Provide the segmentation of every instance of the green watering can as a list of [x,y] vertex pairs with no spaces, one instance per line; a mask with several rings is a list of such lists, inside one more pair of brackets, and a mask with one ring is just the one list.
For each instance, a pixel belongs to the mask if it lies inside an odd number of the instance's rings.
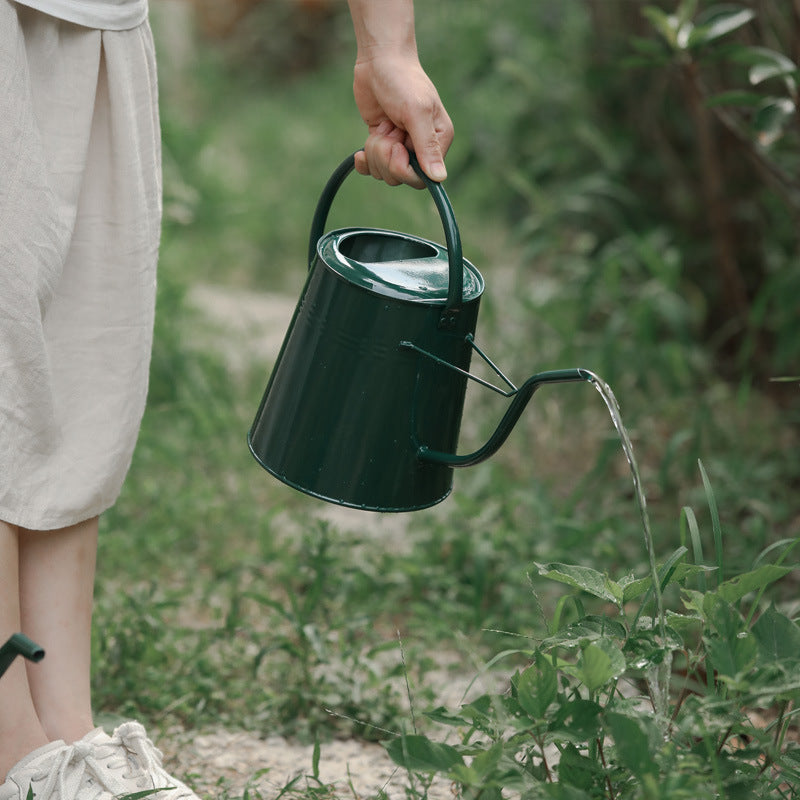
[[[312,223],[309,244],[309,274],[247,440],[255,459],[277,479],[313,497],[363,510],[400,512],[427,508],[446,498],[452,489],[453,468],[474,465],[491,456],[502,445],[536,389],[543,384],[591,380],[592,374],[580,368],[542,372],[516,388],[473,342],[484,281],[477,269],[463,257],[459,231],[444,187],[428,179],[411,153],[412,165],[433,198],[443,225],[446,247],[409,234],[380,229],[351,227],[323,234],[328,213],[338,190],[354,167],[354,155],[347,157],[332,174],[320,197]],[[503,419],[485,445],[471,454],[456,455],[467,382],[470,378],[512,399]],[[481,356],[509,387],[506,391],[468,373],[473,350]]]

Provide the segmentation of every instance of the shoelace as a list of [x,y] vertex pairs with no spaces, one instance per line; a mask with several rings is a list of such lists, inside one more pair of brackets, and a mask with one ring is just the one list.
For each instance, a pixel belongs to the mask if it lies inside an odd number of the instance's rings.
[[130,756],[129,764],[136,764],[136,777],[149,778],[148,785],[141,788],[153,788],[163,790],[158,792],[154,795],[154,800],[192,800],[197,800],[196,795],[185,785],[167,773],[163,767],[162,754],[147,736],[143,727],[138,723],[126,723],[118,728],[114,738]]
[[[31,782],[44,779],[45,783],[35,794],[37,800],[49,800],[57,789],[60,800],[67,800],[75,790],[68,787],[69,782],[75,781],[80,790],[81,800],[97,800],[107,793],[97,775],[91,767],[93,749],[88,745],[81,742],[63,747],[48,767],[43,767],[30,778]],[[84,786],[84,777],[88,778],[88,786]],[[87,770],[91,773],[87,777]]]
[[112,742],[102,743],[93,745],[93,756],[89,760],[94,770],[101,774],[101,781],[113,795],[119,796],[122,791],[124,796],[124,788],[119,782],[136,781],[137,788],[142,789],[152,788],[145,780],[145,775],[137,771],[126,751],[121,747]]

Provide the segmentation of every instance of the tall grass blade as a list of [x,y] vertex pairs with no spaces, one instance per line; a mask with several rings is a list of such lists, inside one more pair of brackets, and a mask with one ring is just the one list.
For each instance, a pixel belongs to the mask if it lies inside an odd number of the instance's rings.
[[722,539],[722,532],[718,508],[715,495],[706,471],[703,465],[702,460],[698,459],[698,463],[702,478],[708,503],[711,516],[715,550],[716,560],[718,570],[717,577],[717,589],[724,581],[724,569]]
[[[685,505],[681,510],[680,523],[680,535],[682,545],[686,540],[686,528],[688,527],[693,553],[694,563],[701,567],[704,563],[704,557],[699,528],[696,517],[692,508]],[[705,593],[707,590],[707,584],[705,572],[701,571],[698,575],[698,589]]]

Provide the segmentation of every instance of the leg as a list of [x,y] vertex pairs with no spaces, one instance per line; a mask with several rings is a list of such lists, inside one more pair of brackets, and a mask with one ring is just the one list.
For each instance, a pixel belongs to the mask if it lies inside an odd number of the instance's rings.
[[[9,769],[27,754],[47,743],[48,739],[39,721],[31,695],[24,662],[18,658],[0,680],[0,785],[4,780]],[[11,635],[22,630],[20,615],[18,570],[19,554],[19,530],[15,527],[0,521],[0,645]]]
[[98,524],[97,517],[58,531],[21,531],[19,537],[19,568],[21,621],[25,633],[45,649],[46,655],[41,663],[28,666],[28,679],[35,708],[44,730],[50,740],[63,739],[69,743],[80,739],[93,729],[90,692],[91,627]]

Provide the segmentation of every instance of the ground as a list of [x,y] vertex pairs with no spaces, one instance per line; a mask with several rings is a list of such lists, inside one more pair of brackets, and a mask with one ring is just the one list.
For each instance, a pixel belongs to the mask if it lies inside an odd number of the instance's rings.
[[[298,791],[306,786],[331,785],[337,797],[369,798],[383,792],[390,798],[406,798],[409,777],[394,764],[379,744],[350,740],[328,742],[321,746],[317,781],[313,776],[313,746],[293,743],[281,737],[261,738],[254,733],[224,729],[191,731],[174,728],[164,732],[156,742],[164,754],[165,765],[172,774],[186,778],[201,796],[240,798],[247,789],[258,792],[264,800],[275,797],[293,780]],[[295,297],[200,284],[191,289],[189,301],[208,321],[208,341],[200,344],[220,348],[233,372],[252,362],[271,364],[277,356],[296,303]],[[343,523],[351,529],[356,528],[364,513],[320,503],[320,516]],[[452,790],[448,782],[439,781],[427,792],[433,799],[452,797]],[[449,693],[461,688],[447,672],[446,682]]]

